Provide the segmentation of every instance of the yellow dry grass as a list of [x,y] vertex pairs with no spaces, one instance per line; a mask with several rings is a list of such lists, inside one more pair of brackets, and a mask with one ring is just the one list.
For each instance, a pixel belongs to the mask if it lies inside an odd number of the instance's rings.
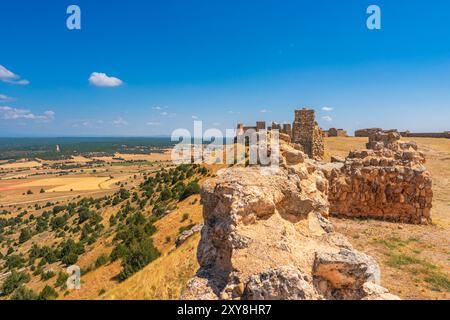
[[325,141],[325,154],[324,158],[326,161],[330,161],[332,156],[337,156],[345,158],[351,150],[364,149],[367,142],[368,142],[368,138],[343,137],[326,137],[324,143]]
[[8,170],[15,169],[34,168],[43,166],[42,165],[42,164],[36,161],[23,161],[25,162],[21,162],[9,163],[0,165],[0,169]]
[[82,156],[72,156],[72,157],[70,161],[72,162],[79,163],[83,164],[91,161],[92,160]]
[[[175,248],[175,240],[179,233],[180,227],[201,223],[202,219],[201,210],[203,209],[199,203],[199,196],[192,196],[178,204],[178,208],[155,223],[158,231],[153,237],[154,244],[162,254],[162,256],[125,281],[106,293],[105,299],[121,299],[125,300],[140,299],[154,300],[161,299],[178,299],[184,287],[189,279],[195,274],[199,267],[197,261],[196,256],[197,246],[200,238],[200,234],[195,234],[179,247]],[[186,214],[187,217],[182,217]]]
[[194,276],[199,267],[196,258],[196,253],[200,235],[196,234],[190,238],[181,246],[176,250],[162,256],[128,279],[110,291],[105,294],[104,298],[110,300],[118,299],[123,300],[145,299],[146,300],[174,300],[179,299],[181,292],[190,278]]
[[169,150],[162,153],[139,154],[126,154],[116,153],[113,157],[111,156],[94,157],[91,159],[96,160],[98,160],[108,162],[119,162],[121,161],[113,158],[118,158],[122,159],[126,161],[147,161],[151,162],[160,161],[169,161],[171,158],[171,151]]
[[13,187],[23,189],[23,188],[40,187],[54,187],[46,191],[49,192],[59,192],[74,191],[78,191],[99,190],[108,189],[110,188],[105,186],[101,184],[111,179],[108,177],[65,177],[61,178],[60,177],[56,178],[47,178],[35,180],[17,185]]

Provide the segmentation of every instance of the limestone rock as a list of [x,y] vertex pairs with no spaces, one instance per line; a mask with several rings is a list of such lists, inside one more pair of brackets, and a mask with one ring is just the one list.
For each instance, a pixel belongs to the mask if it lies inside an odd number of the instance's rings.
[[194,235],[195,233],[200,232],[203,227],[203,224],[198,224],[191,228],[191,229],[183,231],[176,239],[175,243],[176,245],[176,247],[178,247],[182,244],[190,237]]
[[[379,283],[379,273],[377,265],[371,258],[354,250],[343,236],[335,232],[331,224],[327,219],[329,206],[328,199],[328,179],[317,163],[304,155],[304,161],[299,161],[300,153],[294,153],[293,145],[281,141],[282,156],[280,168],[257,166],[245,167],[235,166],[218,171],[216,177],[203,184],[201,196],[204,222],[197,253],[200,268],[195,277],[190,280],[182,294],[182,299],[361,299],[367,295],[363,288],[364,284],[369,281]],[[336,279],[328,275],[337,275]]]
[[339,253],[317,253],[316,258],[314,263],[313,274],[316,277],[328,281],[334,289],[348,289],[357,290],[358,288],[362,288],[363,284],[369,281],[379,285],[380,281],[380,271],[376,262],[371,258],[364,254],[354,250],[341,249]]
[[256,275],[250,277],[245,289],[243,298],[247,300],[307,300],[320,299],[320,296],[312,285],[312,279],[293,266],[283,266],[275,269],[271,269]]

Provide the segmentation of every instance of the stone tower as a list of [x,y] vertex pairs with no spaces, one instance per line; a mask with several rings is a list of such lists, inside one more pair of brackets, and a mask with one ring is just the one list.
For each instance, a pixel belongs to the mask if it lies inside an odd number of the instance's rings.
[[324,148],[323,135],[322,131],[315,120],[315,111],[311,109],[302,108],[304,109],[295,110],[295,119],[293,125],[293,141],[298,144],[302,145],[305,152],[311,158],[318,160],[322,160],[324,156]]
[[257,132],[261,131],[266,129],[266,122],[264,121],[257,121],[256,124],[256,128]]
[[292,127],[290,123],[285,123],[284,125],[283,123],[282,133],[289,135],[291,138],[292,136]]

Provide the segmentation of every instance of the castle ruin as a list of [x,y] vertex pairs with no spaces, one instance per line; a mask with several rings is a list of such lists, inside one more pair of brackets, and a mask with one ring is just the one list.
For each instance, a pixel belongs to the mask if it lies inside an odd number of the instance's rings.
[[315,120],[315,111],[311,109],[302,108],[304,109],[295,110],[295,119],[293,124],[292,137],[293,142],[300,144],[303,148],[305,153],[310,157],[316,160],[322,160],[324,156],[324,148],[323,133]]
[[328,199],[330,203],[330,214],[337,216],[354,217],[367,217],[385,220],[420,224],[431,222],[431,211],[433,196],[431,175],[423,165],[425,161],[423,154],[417,150],[417,144],[400,141],[400,134],[395,130],[372,132],[365,150],[352,151],[344,162],[325,166],[324,172],[329,181],[329,188]]
[[[323,160],[324,154],[324,149],[323,132],[319,126],[315,119],[315,111],[311,109],[302,108],[304,109],[295,110],[295,119],[292,126],[289,122],[282,125],[272,121],[271,127],[267,128],[270,130],[278,130],[280,133],[288,135],[294,143],[301,145],[305,153],[311,158],[317,160]],[[244,134],[249,130],[254,130],[254,132],[259,132],[266,129],[266,123],[263,121],[258,121],[255,126],[246,126],[241,123],[237,125],[237,134],[240,135]]]
[[348,137],[347,131],[343,129],[332,128],[328,129],[330,130],[324,131],[324,135],[327,137]]

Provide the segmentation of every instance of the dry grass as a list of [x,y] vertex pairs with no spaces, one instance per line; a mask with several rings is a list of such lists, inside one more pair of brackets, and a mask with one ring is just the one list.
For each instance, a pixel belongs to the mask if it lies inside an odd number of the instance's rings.
[[41,167],[42,165],[42,164],[36,161],[20,161],[22,162],[9,163],[0,165],[0,169],[8,170],[15,169],[32,168]]
[[199,268],[196,257],[197,246],[200,238],[199,233],[190,238],[181,246],[177,249],[162,256],[137,273],[104,295],[105,299],[115,299],[128,300],[139,299],[154,300],[158,299],[163,300],[174,300],[178,299],[186,283],[195,273]]

